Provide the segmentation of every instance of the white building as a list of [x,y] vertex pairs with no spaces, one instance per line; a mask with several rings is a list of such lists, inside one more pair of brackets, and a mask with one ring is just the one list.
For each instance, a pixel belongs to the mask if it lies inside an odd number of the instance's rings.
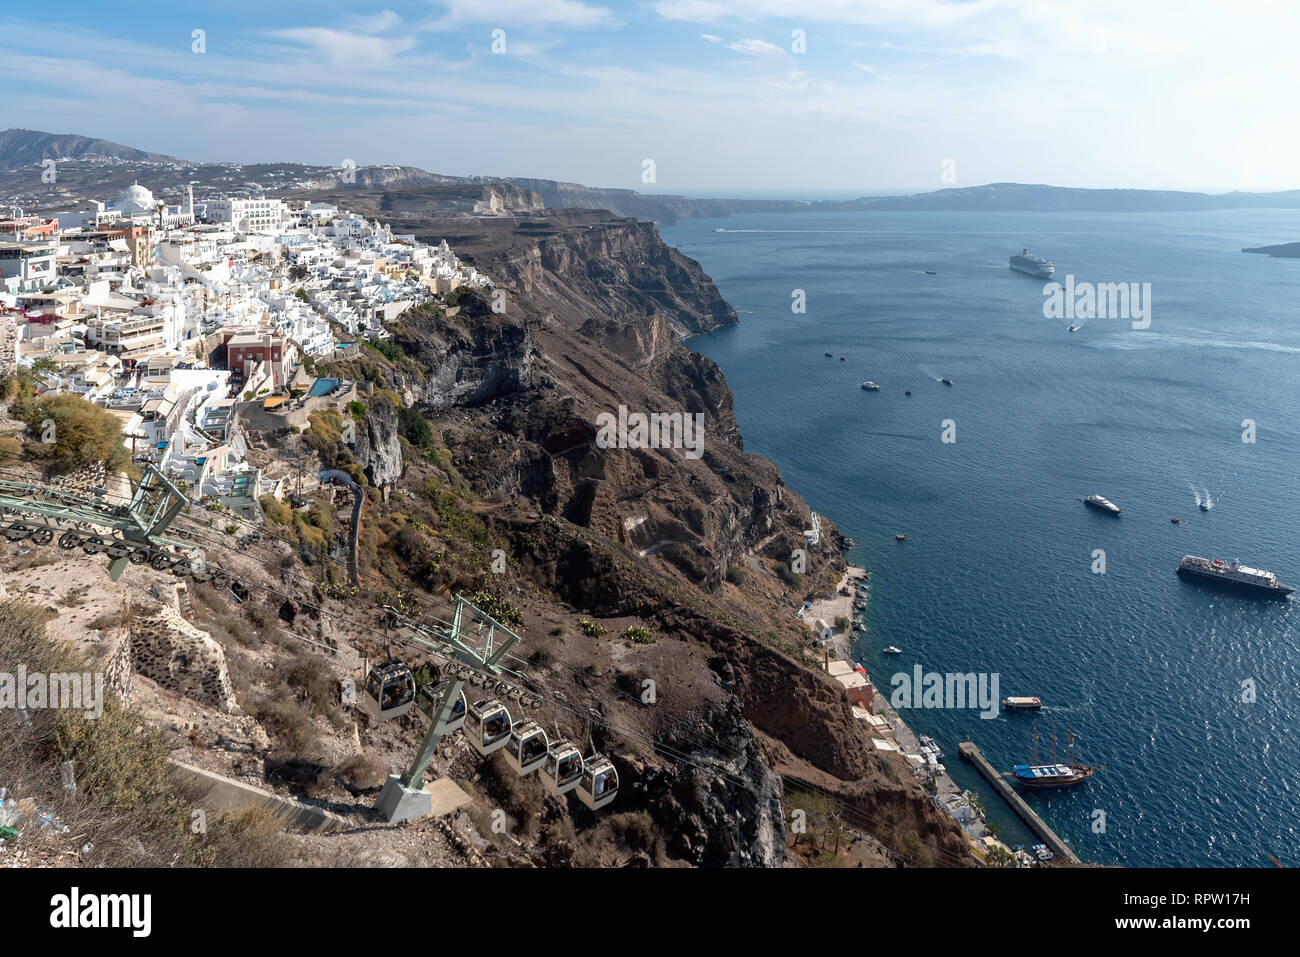
[[217,223],[230,224],[237,232],[254,232],[262,230],[277,230],[281,228],[286,217],[287,212],[285,204],[277,199],[231,199],[208,200],[206,207],[207,216],[210,221]]

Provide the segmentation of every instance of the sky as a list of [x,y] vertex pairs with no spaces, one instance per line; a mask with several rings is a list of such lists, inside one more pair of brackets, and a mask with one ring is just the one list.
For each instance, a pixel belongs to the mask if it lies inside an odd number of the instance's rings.
[[1294,94],[1300,87],[1300,4],[1287,0],[779,0],[204,0],[189,2],[63,0],[56,4],[0,4],[0,125],[93,136],[192,160],[414,166],[451,175],[533,176],[656,193],[725,196],[844,196],[1012,181],[1071,186],[1261,191],[1300,188],[1300,131]]

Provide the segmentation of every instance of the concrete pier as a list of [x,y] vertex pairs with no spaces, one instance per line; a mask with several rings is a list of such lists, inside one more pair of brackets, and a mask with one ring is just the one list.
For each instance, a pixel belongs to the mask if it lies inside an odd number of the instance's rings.
[[975,768],[993,787],[1011,808],[1057,857],[1071,864],[1083,863],[1070,848],[1027,804],[1001,774],[996,771],[973,742],[968,741],[959,743],[959,756]]

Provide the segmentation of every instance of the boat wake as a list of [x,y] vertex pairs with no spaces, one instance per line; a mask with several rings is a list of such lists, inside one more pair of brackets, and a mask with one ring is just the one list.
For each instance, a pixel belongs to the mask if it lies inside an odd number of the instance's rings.
[[1199,489],[1190,482],[1188,482],[1189,488],[1192,492],[1194,496],[1196,505],[1203,511],[1207,511],[1213,508],[1217,503],[1212,497],[1208,486],[1203,486]]

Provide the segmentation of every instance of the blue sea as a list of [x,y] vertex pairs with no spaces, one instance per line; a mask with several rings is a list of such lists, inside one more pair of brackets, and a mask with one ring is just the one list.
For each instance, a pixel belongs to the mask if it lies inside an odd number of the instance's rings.
[[[665,240],[699,261],[740,315],[740,323],[688,343],[720,364],[732,389],[746,448],[778,463],[788,484],[858,543],[849,558],[871,569],[869,632],[854,653],[886,693],[896,672],[997,673],[1000,695],[1040,695],[1039,758],[1050,760],[1054,727],[1063,759],[1072,728],[1078,760],[1106,767],[1075,790],[1027,798],[1086,861],[1127,866],[1269,866],[1269,855],[1300,865],[1300,599],[1268,602],[1184,583],[1173,572],[1184,553],[1244,560],[1300,586],[1300,263],[1240,253],[1242,247],[1300,240],[1300,212],[1224,211],[1207,213],[901,213],[757,214],[684,222],[661,230]],[[956,753],[957,742],[970,738],[1003,770],[1032,759],[1034,717],[1022,713],[981,720],[976,710],[914,709],[900,712],[915,731],[936,737],[959,784],[975,789],[1010,843],[1029,840],[1028,833]],[[1009,271],[1007,257],[1025,247],[1052,260],[1062,281],[1151,283],[1150,327],[1138,331],[1129,320],[1094,318],[1069,333],[1069,321],[1044,318],[1044,281]],[[1118,519],[1085,507],[1080,499],[1095,492],[1124,509]],[[791,312],[793,290],[804,290],[806,314]],[[940,440],[948,420],[955,424],[955,443]],[[1242,442],[1247,419],[1254,421],[1255,442]],[[858,387],[869,378],[882,387],[876,394]]]

